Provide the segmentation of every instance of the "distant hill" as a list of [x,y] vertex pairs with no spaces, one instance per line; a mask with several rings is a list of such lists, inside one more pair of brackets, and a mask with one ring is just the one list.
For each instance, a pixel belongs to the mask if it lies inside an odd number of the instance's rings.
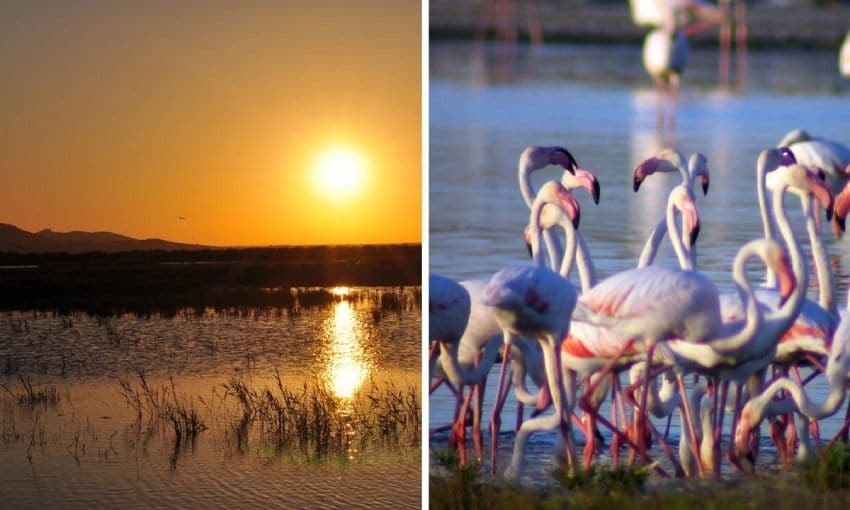
[[155,238],[141,240],[110,232],[85,232],[81,231],[63,232],[57,232],[47,229],[32,233],[9,224],[0,223],[0,252],[33,253],[81,253],[97,251],[108,252],[117,252],[137,250],[193,250],[206,249],[211,247],[191,244],[177,243]]

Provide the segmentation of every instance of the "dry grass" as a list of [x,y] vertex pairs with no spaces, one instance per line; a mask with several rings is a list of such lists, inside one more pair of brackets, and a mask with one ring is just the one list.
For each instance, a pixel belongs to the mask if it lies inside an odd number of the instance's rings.
[[2,388],[21,406],[32,408],[39,406],[57,406],[60,402],[60,391],[58,386],[53,384],[36,384],[28,377],[19,375],[20,387],[13,387],[3,384]]

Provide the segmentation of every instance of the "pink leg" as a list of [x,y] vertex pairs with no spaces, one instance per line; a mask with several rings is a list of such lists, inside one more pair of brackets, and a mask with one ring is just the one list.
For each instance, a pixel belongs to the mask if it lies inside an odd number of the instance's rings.
[[[737,385],[736,390],[735,402],[731,427],[730,437],[735,438],[736,430],[740,416],[742,395],[742,385]],[[740,464],[734,449],[734,443],[733,439],[730,443],[727,455],[729,462],[740,471],[744,471],[743,467]],[[754,450],[750,450],[753,451],[751,460],[753,465],[753,469],[755,469],[755,462],[756,454]]]
[[736,0],[736,28],[737,72],[738,72],[737,83],[738,93],[743,92],[746,83],[747,69],[747,45],[746,41],[747,37],[746,12],[745,0]]
[[725,414],[726,403],[728,394],[729,381],[726,381],[721,384],[720,399],[719,406],[716,413],[718,414],[715,426],[713,442],[713,456],[714,464],[712,467],[713,473],[716,478],[719,478],[720,474],[720,459],[721,455],[720,440],[722,436],[722,430]]
[[728,19],[729,11],[728,1],[721,1],[721,8],[723,15],[723,21],[720,26],[720,31],[719,35],[720,43],[719,68],[719,84],[722,90],[728,90],[729,78],[729,60],[731,32],[731,27]]
[[504,354],[499,374],[495,404],[492,411],[490,424],[491,446],[491,472],[495,474],[496,468],[496,460],[498,448],[498,437],[501,423],[500,414],[508,393],[509,388],[512,381],[509,380],[506,388],[505,383],[505,377],[507,368],[510,358],[511,348],[513,341],[513,334],[504,331]]
[[638,443],[639,446],[638,451],[641,465],[645,465],[650,461],[647,453],[646,436],[647,404],[647,398],[649,390],[650,373],[652,366],[652,361],[655,345],[654,343],[648,343],[646,351],[646,375],[644,379],[644,386],[641,394],[637,425]]
[[498,449],[499,435],[501,424],[500,413],[508,395],[512,382],[511,378],[508,378],[503,392],[499,395],[500,391],[498,390],[495,404],[492,412],[490,424],[491,454],[491,473],[495,474],[496,470]]
[[687,395],[684,380],[680,372],[676,377],[679,387],[682,404],[685,413],[685,417],[691,444],[692,453],[695,459],[700,477],[705,477],[705,471],[699,452],[700,452],[694,425],[693,415]]

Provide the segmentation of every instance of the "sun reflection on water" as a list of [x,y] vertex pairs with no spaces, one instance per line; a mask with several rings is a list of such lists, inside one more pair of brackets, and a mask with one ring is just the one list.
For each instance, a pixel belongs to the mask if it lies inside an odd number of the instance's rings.
[[334,305],[333,316],[326,328],[329,334],[330,344],[328,348],[327,365],[325,369],[326,377],[330,384],[330,389],[339,399],[351,399],[363,383],[367,376],[370,368],[360,339],[364,334],[363,327],[358,321],[351,303],[343,300]]

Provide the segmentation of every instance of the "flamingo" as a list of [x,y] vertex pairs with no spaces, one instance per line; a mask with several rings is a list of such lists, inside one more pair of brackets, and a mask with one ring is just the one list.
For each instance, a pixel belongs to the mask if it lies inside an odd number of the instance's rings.
[[[693,239],[698,229],[699,221],[692,193],[684,186],[677,186],[671,193],[668,203],[667,214],[671,240],[680,262],[685,270],[660,268],[652,266],[624,271],[606,279],[581,296],[574,317],[577,322],[588,322],[610,328],[623,337],[643,339],[648,366],[652,366],[652,356],[655,344],[672,337],[688,338],[695,341],[713,336],[720,321],[720,310],[716,299],[717,291],[713,283],[703,275],[692,271],[690,261],[681,240],[678,228],[675,224],[674,208],[681,210],[689,237]],[[641,395],[638,436],[642,460],[646,460],[645,439],[642,428],[645,418],[647,387]]]
[[[786,362],[802,353],[810,352],[816,355],[827,355],[828,342],[836,323],[836,310],[833,295],[834,283],[825,248],[814,224],[814,217],[806,211],[811,205],[809,191],[803,191],[802,203],[819,282],[819,303],[805,298],[802,309],[794,325],[782,336],[778,353],[779,361]],[[774,238],[776,207],[772,215],[767,207],[767,188],[774,187],[773,181],[778,179],[778,169],[786,168],[797,163],[793,153],[785,147],[763,151],[759,156],[756,175],[758,196],[766,238]],[[811,190],[830,215],[833,207],[833,200],[829,190],[812,175],[802,178],[805,169],[797,169],[798,182],[806,181],[805,190]],[[777,290],[775,284],[775,275],[768,268],[766,286],[758,289],[756,293],[758,300],[775,311],[778,307]],[[742,315],[743,307],[738,295],[733,293],[721,296],[721,309],[724,320],[731,320]],[[790,191],[801,192],[796,186],[791,186]]]
[[[577,293],[571,284],[559,274],[545,267],[542,252],[538,250],[542,235],[539,225],[541,213],[546,203],[556,204],[572,196],[556,181],[550,181],[541,188],[532,209],[534,260],[534,267],[502,269],[493,276],[485,289],[485,304],[493,307],[493,312],[504,333],[506,345],[510,345],[512,336],[523,336],[537,338],[542,350],[547,381],[556,412],[548,416],[540,416],[524,422],[517,433],[511,463],[505,473],[506,478],[516,478],[520,472],[525,443],[529,435],[535,431],[558,428],[568,447],[568,458],[574,462],[573,444],[569,418],[571,403],[566,402],[561,378],[559,350],[557,346],[569,328],[570,320],[577,298]],[[557,220],[566,233],[567,244],[566,255],[562,262],[562,274],[568,273],[576,250],[575,229],[569,217],[564,212]]]
[[[806,267],[802,260],[802,255],[788,223],[782,199],[786,189],[793,187],[810,195],[817,189],[825,189],[823,183],[813,174],[800,165],[793,165],[775,170],[778,186],[774,189],[773,204],[777,223],[791,254],[792,271],[787,271],[787,263],[771,263],[769,259],[764,259],[766,265],[778,275],[780,284],[778,309],[768,307],[763,320],[760,312],[762,305],[744,277],[743,262],[736,257],[734,277],[739,287],[740,299],[746,304],[747,319],[739,334],[725,340],[712,340],[701,344],[677,340],[667,341],[664,353],[672,355],[675,364],[725,381],[719,409],[724,407],[729,381],[737,381],[738,388],[734,410],[736,414],[741,398],[742,383],[752,375],[764,369],[774,359],[778,340],[792,324],[802,308],[806,284]],[[719,411],[717,431],[722,430],[722,411]],[[735,322],[727,320],[724,327],[732,327]],[[716,434],[714,440],[716,449],[719,438]],[[768,158],[760,156],[760,163]],[[733,420],[733,429],[737,420],[736,415]],[[806,209],[811,217],[811,208]]]
[[779,143],[779,147],[788,147],[793,153],[797,162],[813,169],[823,171],[831,191],[835,194],[839,193],[848,179],[846,168],[850,163],[850,147],[835,141],[813,136],[803,129],[794,129],[786,134]]
[[[442,341],[457,342],[465,331],[470,311],[470,299],[468,291],[456,282],[441,275],[431,274],[429,278],[429,342],[433,343]],[[429,372],[433,373],[435,366],[437,350],[433,348],[429,360]]]
[[671,109],[667,121],[668,128],[673,128],[673,113],[675,109],[675,101],[678,93],[680,77],[688,64],[689,50],[686,36],[683,32],[675,29],[675,24],[671,19],[662,26],[651,31],[644,40],[642,57],[645,69],[655,82],[658,97],[657,124],[660,129],[664,123],[664,110],[663,105],[665,95],[669,95]]
[[[459,283],[470,295],[470,311],[466,328],[458,341],[440,341],[441,351],[438,367],[449,381],[458,387],[458,392],[459,412],[456,413],[453,434],[458,443],[462,462],[465,461],[465,440],[466,418],[472,395],[475,394],[476,400],[472,407],[473,413],[472,434],[478,460],[481,460],[481,436],[480,425],[485,383],[492,366],[496,359],[501,342],[501,331],[492,315],[491,310],[482,303],[485,282],[477,280],[467,280]],[[470,385],[468,398],[463,399],[463,385]]]
[[[534,201],[535,195],[531,180],[531,173],[551,165],[556,165],[564,168],[564,174],[575,174],[579,167],[575,159],[569,151],[562,147],[553,146],[549,147],[529,146],[520,155],[518,167],[518,177],[520,192],[530,211]],[[553,234],[547,231],[544,235],[551,262],[559,258],[557,241]],[[594,201],[598,203],[598,182],[595,194],[591,187],[591,193],[594,197]],[[579,179],[579,184],[583,184],[583,179]]]
[[[647,159],[637,165],[635,169],[633,181],[633,188],[636,193],[644,179],[655,173],[679,172],[682,177],[682,184],[692,191],[696,178],[699,177],[703,194],[707,195],[710,179],[706,157],[700,153],[694,153],[688,160],[686,168],[683,155],[678,151],[671,149],[665,149],[655,156]],[[663,237],[667,232],[667,224],[666,219],[662,219],[656,226],[644,246],[638,260],[638,268],[652,264]],[[696,250],[686,242],[688,247],[692,265],[696,265]]]
[[[748,402],[742,411],[740,423],[734,437],[735,445],[739,456],[747,457],[753,462],[749,437],[751,431],[757,427],[765,416],[784,414],[792,410],[797,411],[811,420],[819,420],[835,414],[844,402],[847,392],[847,385],[850,380],[850,308],[841,312],[842,319],[833,341],[824,373],[829,381],[830,391],[822,403],[816,403],[807,395],[802,385],[786,378],[777,379],[759,395]],[[772,399],[781,391],[786,392],[791,396],[779,402]],[[850,295],[847,302],[850,304]]]

